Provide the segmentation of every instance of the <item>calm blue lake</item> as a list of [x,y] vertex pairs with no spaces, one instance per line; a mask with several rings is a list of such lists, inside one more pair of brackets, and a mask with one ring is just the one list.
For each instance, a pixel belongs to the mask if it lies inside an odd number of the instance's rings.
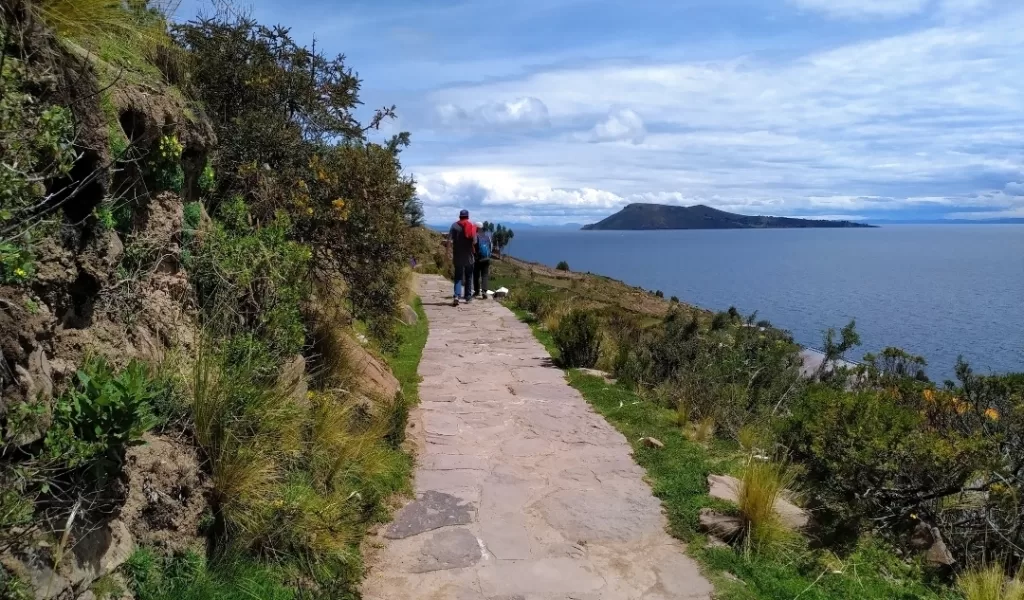
[[963,355],[979,372],[1024,371],[1024,225],[911,225],[866,229],[817,229],[626,232],[519,230],[508,251],[516,257],[553,266],[564,259],[572,269],[605,275],[710,309],[721,310],[733,305],[746,314],[756,310],[759,317],[791,331],[799,343],[818,347],[826,327],[840,327],[855,317],[864,344],[851,358],[889,346],[898,346],[929,360],[928,375],[939,381],[951,376],[958,353]]

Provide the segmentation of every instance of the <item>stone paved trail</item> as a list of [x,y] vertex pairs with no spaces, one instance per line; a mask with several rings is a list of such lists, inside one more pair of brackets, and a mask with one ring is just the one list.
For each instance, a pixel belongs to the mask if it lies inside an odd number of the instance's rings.
[[384,543],[363,589],[365,598],[396,600],[655,600],[711,598],[712,588],[679,542],[668,536],[659,500],[653,497],[624,437],[607,424],[565,380],[527,326],[495,301],[481,301],[457,308],[448,305],[452,286],[440,277],[421,277],[417,283],[431,327],[420,367],[422,403],[412,417],[420,444],[415,484],[417,499],[400,511],[378,540]]

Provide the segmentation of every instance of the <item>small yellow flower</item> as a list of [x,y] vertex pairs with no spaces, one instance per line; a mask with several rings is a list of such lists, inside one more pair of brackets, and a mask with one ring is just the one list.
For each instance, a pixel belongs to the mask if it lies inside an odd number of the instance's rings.
[[1000,417],[998,410],[994,408],[989,408],[985,410],[984,415],[989,419],[993,421],[998,421]]
[[934,394],[933,390],[929,389],[927,389],[923,391],[923,396],[925,401],[930,402],[928,403],[934,402]]
[[313,208],[310,207],[306,209],[307,214],[312,215],[314,211],[313,212]]
[[345,205],[345,201],[344,200],[339,198],[340,199],[335,199],[332,203],[333,206],[337,209],[343,209]]
[[14,269],[14,275],[19,278],[24,277],[27,275],[26,271],[22,268],[19,267]]

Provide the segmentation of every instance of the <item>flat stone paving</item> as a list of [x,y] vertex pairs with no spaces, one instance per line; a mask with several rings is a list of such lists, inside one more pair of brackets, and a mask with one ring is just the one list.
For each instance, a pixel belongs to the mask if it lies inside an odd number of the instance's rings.
[[713,590],[681,543],[668,536],[660,503],[651,493],[624,437],[599,416],[567,382],[528,328],[496,301],[479,301],[456,308],[450,306],[451,284],[443,278],[419,276],[417,284],[431,328],[419,369],[421,404],[411,417],[413,437],[419,442],[415,500],[403,508],[375,542],[384,544],[363,587],[364,598],[395,600],[641,600],[710,599]]

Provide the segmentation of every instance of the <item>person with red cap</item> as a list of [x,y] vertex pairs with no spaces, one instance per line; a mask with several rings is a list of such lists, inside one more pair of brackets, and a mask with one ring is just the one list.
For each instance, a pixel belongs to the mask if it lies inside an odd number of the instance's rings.
[[459,220],[453,223],[449,231],[447,242],[451,249],[454,268],[453,280],[454,284],[453,306],[458,306],[460,295],[466,304],[472,301],[473,277],[475,258],[475,248],[477,241],[477,231],[474,223],[469,220],[469,211],[464,209],[460,211]]

